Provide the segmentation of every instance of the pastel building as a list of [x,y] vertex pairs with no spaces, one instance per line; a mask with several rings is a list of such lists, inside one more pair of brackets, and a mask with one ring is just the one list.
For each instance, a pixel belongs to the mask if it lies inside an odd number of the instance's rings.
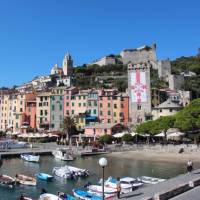
[[73,96],[78,93],[78,89],[75,87],[69,87],[71,88],[66,88],[64,94],[64,116],[68,116],[72,115],[72,100],[74,101],[74,99],[72,99],[72,96]]
[[50,106],[51,92],[41,92],[43,93],[39,93],[36,98],[36,125],[38,129],[44,129],[49,130],[50,126]]
[[26,95],[26,100],[25,115],[24,122],[27,124],[32,128],[36,128],[36,94],[32,93]]
[[64,108],[63,104],[64,100],[64,88],[62,88],[58,87],[58,88],[53,89],[50,100],[50,130],[55,131],[60,131],[62,128],[62,124],[64,116]]
[[98,115],[98,91],[94,90],[90,90],[92,91],[89,91],[88,95],[87,110],[87,114],[90,116],[96,117],[97,119]]

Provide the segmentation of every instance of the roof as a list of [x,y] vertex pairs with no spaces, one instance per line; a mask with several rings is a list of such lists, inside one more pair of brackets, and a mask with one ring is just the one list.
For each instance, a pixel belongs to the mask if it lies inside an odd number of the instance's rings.
[[164,102],[160,104],[156,107],[154,107],[158,109],[171,108],[181,108],[181,106],[177,103],[173,102],[169,99]]

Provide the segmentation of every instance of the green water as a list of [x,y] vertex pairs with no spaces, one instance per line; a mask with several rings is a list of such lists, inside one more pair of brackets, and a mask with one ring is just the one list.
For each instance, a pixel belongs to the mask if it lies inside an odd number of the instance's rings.
[[[85,183],[89,181],[95,184],[97,183],[101,176],[101,169],[98,164],[98,161],[100,157],[96,156],[87,157],[83,158],[78,158],[71,162],[66,162],[60,161],[51,156],[41,156],[41,163],[32,163],[24,161],[18,158],[8,159],[4,159],[3,164],[0,169],[0,173],[9,175],[13,177],[16,173],[20,173],[32,176],[39,172],[45,172],[51,174],[53,167],[58,166],[63,166],[66,164],[72,165],[77,167],[89,169],[90,173],[90,177],[86,178],[80,178],[76,181],[72,180],[64,180],[56,176],[52,182],[38,181],[36,187],[32,186],[26,186],[18,185],[13,189],[8,188],[4,186],[0,186],[0,200],[16,200],[20,195],[22,193],[33,198],[33,199],[37,199],[40,193],[42,187],[44,188],[50,193],[58,194],[56,193],[59,191],[71,193],[73,188],[82,187]],[[183,164],[160,162],[156,162],[115,158],[108,157],[108,165],[105,170],[105,177],[111,176],[116,177],[128,176],[135,177],[144,175],[157,177],[164,178],[169,178],[185,172],[185,167]]]

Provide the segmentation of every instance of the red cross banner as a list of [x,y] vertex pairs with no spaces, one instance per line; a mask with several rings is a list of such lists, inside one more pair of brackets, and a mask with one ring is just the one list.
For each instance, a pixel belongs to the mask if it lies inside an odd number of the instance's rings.
[[138,69],[135,70],[137,71],[132,71],[131,74],[131,101],[136,103],[140,103],[148,101],[147,100],[147,89],[146,80],[146,76],[145,72],[141,71]]

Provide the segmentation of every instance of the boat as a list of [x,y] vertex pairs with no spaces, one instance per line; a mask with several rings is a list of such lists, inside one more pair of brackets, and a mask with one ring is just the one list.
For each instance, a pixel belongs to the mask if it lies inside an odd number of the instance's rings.
[[[102,193],[103,192],[102,189],[103,189],[101,185],[89,185],[88,187],[89,191],[92,191],[96,193]],[[117,192],[117,189],[116,188],[112,188],[104,186],[104,193],[107,194],[114,194],[114,196]]]
[[65,161],[73,161],[74,159],[73,152],[72,154],[72,149],[66,148],[57,148],[56,150],[51,153],[53,154],[55,158]]
[[59,197],[53,194],[47,193],[40,195],[38,200],[64,200]]
[[130,184],[134,187],[132,188],[137,188],[142,186],[143,184],[143,182],[138,180],[139,179],[137,179],[130,177],[124,177],[120,179],[120,183],[123,184]]
[[36,179],[32,177],[27,176],[22,174],[16,174],[15,179],[16,182],[23,185],[36,186]]
[[45,173],[39,173],[35,175],[38,179],[48,181],[52,179],[54,177],[50,175]]
[[8,186],[12,188],[13,187],[15,183],[15,179],[7,175],[2,175],[1,173],[0,178],[0,184],[3,185]]
[[21,158],[26,161],[33,162],[39,162],[40,157],[38,154],[38,156],[30,154],[21,154]]
[[73,189],[72,192],[73,190],[73,195],[78,198],[82,200],[102,200],[102,197],[99,196],[94,194],[87,191],[86,191],[79,189]]
[[162,182],[166,180],[167,179],[162,179],[154,177],[144,176],[141,177],[137,179],[143,182],[143,183],[150,184],[157,184]]
[[[117,180],[115,178],[109,177],[108,178],[105,182],[106,183],[104,183],[106,187],[108,187],[116,189],[117,187]],[[132,184],[124,183],[119,184],[121,185],[121,191],[122,195],[124,193],[128,193],[133,191],[133,187]]]
[[29,197],[24,197],[26,196],[22,195],[16,200],[22,200],[20,199],[27,200],[33,200],[33,199]]
[[52,172],[54,172],[52,173],[59,177],[67,179],[73,179],[77,177],[75,176],[77,175],[73,174],[72,173],[67,166],[63,166],[65,167],[54,167]]
[[73,166],[67,166],[69,170],[77,176],[84,177],[90,176],[89,175],[89,170],[85,169],[78,168]]

